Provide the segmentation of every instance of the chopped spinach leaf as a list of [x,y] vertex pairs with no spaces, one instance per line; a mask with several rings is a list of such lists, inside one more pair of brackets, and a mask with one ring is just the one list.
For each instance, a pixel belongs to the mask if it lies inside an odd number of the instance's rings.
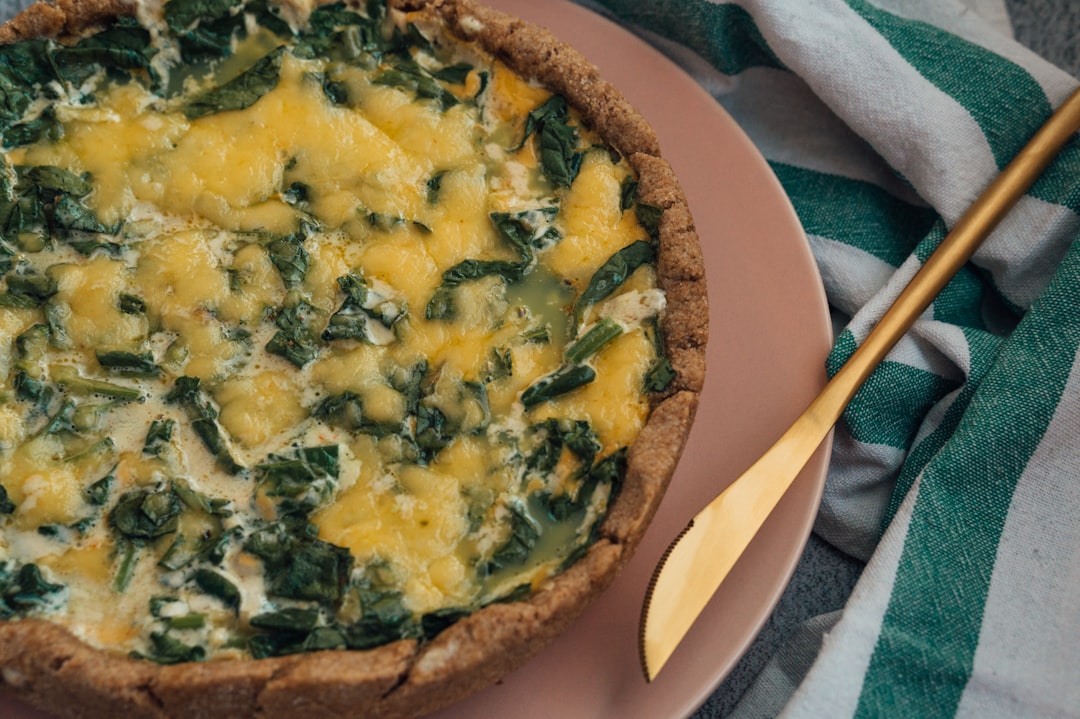
[[[200,661],[206,657],[206,651],[202,646],[187,644],[165,632],[152,632],[150,636],[152,651],[146,658],[160,664],[169,665],[187,662]],[[142,657],[135,651],[132,655],[136,658]]]
[[373,78],[375,84],[400,88],[415,93],[417,97],[436,100],[444,111],[459,103],[458,99],[443,87],[438,80],[409,57],[398,57],[392,66],[387,67]]
[[211,497],[197,491],[183,478],[177,478],[170,481],[170,486],[186,507],[192,510],[202,512],[210,516],[224,518],[232,516],[231,500]]
[[45,580],[37,564],[27,563],[20,566],[10,561],[1,561],[0,566],[0,619],[7,619],[19,615],[23,615],[35,609],[44,607],[56,600],[56,595],[65,590],[63,585],[51,583]]
[[426,183],[427,193],[427,201],[431,204],[437,204],[439,200],[439,196],[441,191],[441,185],[446,173],[445,171],[436,172]]
[[57,68],[66,81],[74,85],[83,84],[100,66],[122,80],[130,77],[129,72],[116,71],[145,71],[154,85],[159,81],[151,65],[151,60],[158,50],[150,45],[150,33],[133,18],[121,17],[113,21],[112,25],[92,35],[83,38],[74,45],[54,45],[52,51],[52,56]]
[[1,483],[0,485],[0,515],[11,514],[16,510],[16,506],[10,499],[6,489]]
[[339,470],[338,457],[339,445],[326,445],[317,447],[299,448],[291,456],[271,455],[266,460],[255,467],[256,476],[269,497],[280,498],[279,512],[290,514],[307,514],[328,501],[332,497]]
[[628,209],[633,206],[636,199],[638,185],[638,181],[632,176],[627,175],[621,183],[620,196],[620,209],[625,212]]
[[193,429],[204,445],[216,459],[220,467],[229,474],[236,474],[243,468],[232,455],[222,430],[217,422],[218,413],[204,396],[200,388],[200,381],[197,377],[181,376],[176,381],[173,387],[165,397],[166,402],[182,406],[191,420]]
[[118,306],[121,311],[126,314],[145,314],[147,307],[145,301],[136,296],[128,294],[120,294],[118,301]]
[[208,595],[220,600],[225,606],[235,612],[239,611],[241,596],[240,592],[234,583],[216,571],[204,568],[199,568],[193,574],[191,580],[200,590]]
[[113,473],[115,466],[108,474],[88,486],[84,491],[84,495],[88,503],[97,506],[104,506],[107,502],[115,477]]
[[511,213],[501,212],[490,213],[489,217],[501,236],[505,239],[527,260],[532,258],[534,250],[550,247],[561,239],[560,233],[551,224],[558,211],[558,207],[545,207],[537,209]]
[[522,145],[528,139],[529,135],[535,133],[538,145],[542,172],[555,187],[569,188],[580,169],[583,153],[577,150],[578,134],[576,127],[569,123],[569,108],[564,98],[555,95],[527,116]]
[[[309,255],[303,245],[306,238],[305,233],[300,232],[273,239],[266,247],[271,261],[278,270],[287,288],[293,288],[302,282],[308,270],[310,261]],[[306,191],[294,185],[298,197],[301,192],[306,198]]]
[[383,344],[382,338],[378,338],[373,334],[374,328],[369,327],[369,320],[376,321],[388,330],[404,316],[404,309],[370,289],[364,279],[354,273],[350,273],[337,279],[338,284],[345,296],[341,306],[330,318],[326,328],[321,335],[323,340],[330,341],[341,339],[352,339]]
[[298,367],[302,367],[316,358],[319,351],[319,336],[314,323],[319,311],[304,300],[290,296],[287,300],[286,306],[279,308],[274,315],[275,323],[280,329],[265,346],[267,352],[283,357]]
[[162,448],[170,442],[174,433],[176,424],[174,420],[168,419],[153,419],[149,427],[144,442],[142,450],[143,454],[152,455],[157,455],[161,453]]
[[36,118],[12,125],[0,133],[4,147],[17,147],[32,144],[43,141],[55,142],[61,138],[63,127],[56,117],[52,106],[50,105],[43,110]]
[[109,514],[109,525],[122,537],[137,542],[149,542],[176,531],[178,520],[183,508],[179,495],[170,488],[162,490],[136,490],[130,491],[121,496],[116,505]]
[[598,439],[586,420],[549,419],[530,427],[530,433],[541,438],[541,442],[526,460],[530,470],[546,475],[555,469],[564,448],[574,453],[586,467],[591,465],[595,456],[602,449]]
[[189,100],[184,107],[184,113],[190,120],[221,112],[244,109],[252,105],[277,85],[284,48],[278,48],[259,59],[251,68],[229,81]]
[[657,241],[659,237],[659,226],[663,212],[662,208],[638,201],[636,204],[636,213],[638,221],[648,234],[652,240]]
[[453,84],[464,84],[469,74],[473,68],[471,64],[462,62],[442,68],[434,73],[434,77],[440,80]]
[[96,357],[100,365],[111,373],[123,376],[149,378],[161,375],[161,369],[155,364],[153,356],[150,352],[136,353],[121,351],[96,352]]
[[318,539],[315,535],[317,530],[302,518],[287,518],[253,532],[244,543],[244,550],[262,559],[265,569],[268,596],[290,599],[316,601],[328,606],[338,605],[343,597],[354,559],[348,550]]
[[512,504],[507,507],[509,511],[509,536],[505,543],[495,551],[487,564],[487,573],[492,573],[500,569],[511,567],[520,566],[527,560],[540,538],[540,527],[536,520],[530,516],[526,508]]
[[629,278],[632,273],[641,266],[653,262],[656,257],[656,247],[650,242],[639,240],[619,250],[613,255],[593,274],[588,285],[577,301],[574,311],[575,318],[578,322],[587,307],[608,297]]
[[13,296],[27,298],[36,307],[57,293],[58,289],[57,281],[46,275],[32,274],[21,275],[13,274],[7,277],[8,293]]

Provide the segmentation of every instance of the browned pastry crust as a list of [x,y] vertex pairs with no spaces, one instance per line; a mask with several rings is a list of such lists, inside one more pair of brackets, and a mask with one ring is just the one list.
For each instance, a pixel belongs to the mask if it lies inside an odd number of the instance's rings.
[[[639,175],[639,198],[662,209],[657,282],[669,298],[663,325],[668,356],[678,375],[670,388],[655,398],[649,420],[630,450],[627,476],[596,541],[581,560],[524,601],[487,607],[456,623],[429,642],[404,640],[368,651],[331,651],[260,660],[228,660],[165,666],[114,656],[88,646],[58,626],[36,619],[0,623],[0,689],[64,717],[301,717],[312,719],[360,714],[369,718],[418,716],[445,706],[487,686],[519,666],[570,625],[590,601],[608,586],[633,553],[669,482],[692,423],[704,379],[708,315],[703,260],[687,202],[647,123],[586,59],[545,30],[467,0],[390,0],[391,7],[428,13],[461,39],[475,42],[517,71],[565,97],[606,142],[626,156]],[[0,43],[38,36],[72,37],[111,17],[135,12],[125,0],[56,0],[51,4],[38,3],[0,28]]]

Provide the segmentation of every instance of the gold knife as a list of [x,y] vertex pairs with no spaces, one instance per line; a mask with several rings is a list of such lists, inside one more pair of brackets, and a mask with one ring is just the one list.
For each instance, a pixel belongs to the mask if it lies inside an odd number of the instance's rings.
[[639,637],[639,651],[645,678],[652,682],[778,502],[826,436],[862,384],[889,351],[1043,171],[1080,126],[1080,88],[1071,95],[965,213],[908,284],[862,344],[780,439],[756,462],[689,522],[660,560],[645,595]]

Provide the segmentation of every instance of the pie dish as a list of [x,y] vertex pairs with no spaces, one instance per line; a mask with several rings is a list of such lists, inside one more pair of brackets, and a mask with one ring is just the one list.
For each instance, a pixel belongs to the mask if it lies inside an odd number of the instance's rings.
[[[580,161],[588,174],[595,167],[614,167],[617,159],[626,158],[636,175],[637,212],[656,210],[654,218],[638,226],[658,244],[655,263],[656,286],[665,293],[666,307],[662,314],[664,352],[674,375],[648,398],[647,420],[627,449],[620,489],[588,543],[573,546],[558,562],[569,566],[559,574],[530,576],[528,592],[496,592],[465,613],[453,606],[430,609],[425,614],[436,622],[436,629],[384,643],[373,649],[330,650],[304,654],[275,651],[284,647],[271,642],[265,656],[282,653],[286,655],[260,659],[232,658],[203,662],[182,661],[166,666],[116,656],[92,647],[57,626],[32,618],[9,621],[0,628],[5,635],[0,657],[6,689],[57,712],[71,711],[71,707],[92,706],[103,715],[132,710],[151,716],[200,714],[227,716],[311,711],[323,715],[335,715],[360,705],[376,716],[407,716],[429,711],[492,681],[521,662],[562,629],[607,584],[630,555],[655,508],[674,467],[693,416],[702,381],[707,312],[701,262],[692,223],[681,194],[668,167],[660,158],[652,132],[615,91],[598,79],[594,69],[572,51],[537,29],[463,1],[435,3],[400,3],[392,8],[407,20],[404,33],[420,32],[418,43],[440,42],[443,27],[455,43],[468,41],[517,73],[541,80],[547,90],[564,99],[577,114],[582,131],[594,132],[603,144]],[[282,465],[320,466],[326,454],[306,451],[318,448],[307,442],[291,454],[273,454],[273,462],[251,463],[231,441],[251,447],[261,447],[257,421],[265,415],[286,408],[280,403],[237,412],[240,420],[230,421],[229,406],[269,392],[252,377],[249,385],[230,392],[216,393],[211,401],[197,394],[199,387],[193,380],[182,383],[177,380],[190,377],[211,384],[224,372],[220,362],[202,370],[192,366],[190,357],[176,372],[167,367],[156,372],[136,364],[137,352],[112,348],[106,340],[95,354],[101,368],[120,367],[120,376],[128,379],[137,373],[176,375],[169,397],[205,428],[194,432],[215,463],[242,472],[254,464],[257,482],[280,475]],[[364,287],[381,300],[367,307],[368,296],[358,292],[350,312],[344,312],[351,296],[346,274],[335,275],[341,290],[324,314],[331,314],[321,338],[328,343],[343,340],[366,346],[397,340],[396,319],[403,313],[394,291],[405,292],[391,283],[392,275],[382,276],[389,290],[376,283],[378,272],[368,265],[358,281],[375,277]],[[70,39],[113,16],[131,11],[123,7],[38,6],[5,27],[10,39],[46,34]],[[361,236],[357,242],[378,240],[375,234],[441,235],[444,226],[402,211],[392,212],[374,196],[364,198],[363,227],[353,231]],[[445,286],[458,293],[464,281],[447,282],[447,271],[478,268],[515,271],[522,258],[474,261],[465,254],[466,259],[436,268],[444,283],[438,287],[428,286],[421,302],[413,298],[405,305],[426,307],[428,321],[443,320],[442,313],[464,298],[451,292],[440,298],[438,290]],[[288,333],[303,312],[286,313],[288,300],[279,298],[281,308],[261,318],[273,334],[265,344],[279,349],[272,353],[298,367],[319,365],[327,356],[305,357],[304,343]],[[169,280],[168,272],[156,272],[151,278],[166,280],[139,285],[146,297],[136,297],[162,316],[152,321],[167,325],[167,303],[190,288],[184,275]],[[233,233],[261,231],[274,220],[266,220],[267,209],[250,202],[244,209],[250,212],[231,214],[212,204],[199,206],[203,218],[212,217]],[[327,371],[321,380],[326,397],[320,397],[319,407],[332,398],[339,401],[324,411],[325,417],[346,417],[351,405],[339,399],[353,389],[368,405],[365,416],[379,417],[379,411],[370,411],[376,400],[364,394],[365,386],[330,387],[331,382],[342,373]],[[500,231],[507,236],[524,226],[528,231],[529,252],[543,253],[553,236],[535,218],[543,208],[527,207],[528,219],[518,210],[510,230]],[[445,65],[390,84],[406,85],[408,90],[443,106],[460,102],[445,95],[447,88],[417,81],[452,67]],[[320,188],[315,187],[313,199],[307,196],[310,184],[297,180],[282,184],[282,203],[293,210],[300,201],[311,201],[311,214],[325,221],[329,209],[318,206]],[[145,515],[148,494],[130,492],[108,502],[108,525],[114,533],[125,531],[120,508],[137,502]],[[170,258],[195,256],[199,248],[190,228],[170,233],[175,242],[159,259],[159,265],[167,265]],[[577,293],[588,295],[596,284],[592,280],[616,255],[625,266],[628,255],[604,253],[578,264],[593,263],[592,269],[576,280]],[[273,261],[272,248],[282,249],[281,236],[243,245],[266,251],[286,288],[298,262]],[[332,101],[343,105],[359,87],[328,74],[320,79],[321,91]],[[275,486],[263,493],[278,514],[293,512],[305,498]],[[553,404],[534,389],[546,386],[534,376],[514,390],[528,405],[528,411]],[[230,609],[239,609],[244,603],[224,589],[206,590],[215,580],[197,572],[194,583]],[[468,423],[468,403],[459,392],[454,402],[439,404],[437,396],[425,406],[441,410],[444,418],[466,405],[458,424]],[[193,126],[203,117],[223,113],[219,108],[206,112],[206,93],[197,93],[198,102],[185,104],[185,113]],[[169,490],[185,505],[212,503],[221,497],[191,497],[191,489],[172,483]],[[34,285],[28,278],[7,286],[9,296],[33,298]],[[71,284],[77,292],[83,285],[68,279],[69,269],[44,275],[56,283],[60,294]],[[481,91],[468,86],[483,84],[477,73],[470,71],[471,80],[444,82],[461,86],[467,96]],[[617,318],[622,325],[643,324],[640,314],[630,314],[609,313],[600,320]],[[377,327],[356,329],[356,316],[382,320],[384,335]],[[413,443],[435,454],[449,450],[450,441],[443,446],[417,441],[418,434],[412,434]],[[11,490],[15,505],[25,507],[28,491],[24,485]],[[196,331],[173,327],[172,332],[193,347]],[[90,365],[77,366],[76,379],[58,380],[68,388],[76,387]],[[140,245],[140,253],[153,258],[155,247],[153,237]],[[76,345],[80,329],[67,321],[57,321],[75,337]],[[209,431],[223,427],[223,440],[207,440]],[[566,260],[565,281],[578,269],[573,261]],[[151,354],[151,360],[168,359],[168,348]],[[100,52],[102,42],[73,46]],[[302,156],[290,168],[288,156],[282,164],[292,171],[307,159]],[[168,286],[165,299],[152,295],[154,289]],[[590,324],[583,324],[580,341],[591,336]],[[67,309],[78,307],[75,294],[65,300]],[[38,179],[38,186],[58,185],[56,179]],[[67,224],[84,233],[90,221],[82,218],[82,225]],[[311,599],[294,589],[288,599]],[[562,341],[566,351],[575,352],[576,342]],[[593,292],[597,306],[610,295]],[[290,9],[302,19],[310,7]],[[508,94],[515,98],[528,94],[532,87]],[[101,395],[103,386],[95,384],[88,394]],[[322,514],[321,530],[334,523]],[[105,225],[116,218],[98,217],[93,220]],[[281,60],[284,79],[291,60]],[[93,257],[101,248],[92,245],[86,254]],[[521,208],[498,208],[503,216]],[[251,105],[225,110],[224,114],[245,110]],[[177,542],[159,547],[166,555]],[[65,189],[66,196],[81,197],[76,190]],[[115,380],[113,386],[140,385]],[[451,622],[441,609],[453,609]],[[220,314],[228,314],[223,305],[214,305]],[[463,303],[467,309],[477,304],[475,299]],[[238,283],[246,281],[237,265]],[[231,647],[225,642],[219,648],[226,654]],[[18,240],[30,244],[33,238],[19,236]],[[27,163],[19,167],[56,166]],[[188,248],[184,254],[174,252],[177,246]],[[431,191],[435,174],[425,183]],[[165,618],[189,616],[171,612]],[[327,17],[317,9],[311,17]],[[437,194],[447,191],[435,182]],[[19,131],[31,132],[24,121]],[[65,218],[70,218],[72,207],[67,205]],[[171,560],[159,554],[159,564]],[[28,272],[18,275],[23,278],[36,277]],[[566,418],[543,416],[542,421]],[[293,502],[286,511],[282,509],[287,500]],[[360,430],[356,421],[347,429]],[[234,260],[242,252],[232,249]],[[337,336],[337,332],[363,333]],[[439,377],[429,380],[437,388]],[[513,355],[519,367],[523,358]],[[51,295],[42,299],[56,304]],[[265,552],[258,558],[269,563]],[[132,536],[139,528],[125,530]],[[530,111],[542,105],[533,102]],[[415,433],[415,418],[409,428]],[[642,261],[631,261],[635,269]],[[136,537],[157,540],[158,536]],[[566,562],[571,553],[576,561]],[[575,441],[563,438],[563,445]],[[361,349],[349,344],[350,351]],[[542,115],[531,115],[538,122]],[[98,231],[89,234],[111,235]],[[601,456],[615,456],[609,451]]]

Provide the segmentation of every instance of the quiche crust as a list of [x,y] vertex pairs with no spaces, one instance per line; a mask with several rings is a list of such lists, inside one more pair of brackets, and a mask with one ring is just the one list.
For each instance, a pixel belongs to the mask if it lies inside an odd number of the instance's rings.
[[[37,619],[0,622],[0,690],[60,716],[81,717],[336,717],[361,712],[368,717],[412,717],[431,712],[472,694],[525,663],[573,622],[592,599],[604,591],[631,556],[661,500],[688,436],[704,381],[708,312],[704,267],[699,242],[686,199],[648,124],[581,54],[541,28],[468,0],[389,0],[391,8],[420,13],[464,41],[474,42],[521,75],[562,96],[609,145],[627,158],[639,177],[638,197],[661,210],[656,282],[669,298],[662,324],[666,352],[677,377],[664,392],[652,396],[649,419],[629,450],[627,472],[619,494],[585,556],[524,600],[490,605],[460,620],[430,641],[402,640],[367,651],[334,650],[266,659],[223,660],[165,666],[118,656],[88,646],[60,626]],[[121,0],[57,0],[34,5],[0,27],[0,44],[37,37],[73,38],[116,16],[136,14],[135,4]]]

